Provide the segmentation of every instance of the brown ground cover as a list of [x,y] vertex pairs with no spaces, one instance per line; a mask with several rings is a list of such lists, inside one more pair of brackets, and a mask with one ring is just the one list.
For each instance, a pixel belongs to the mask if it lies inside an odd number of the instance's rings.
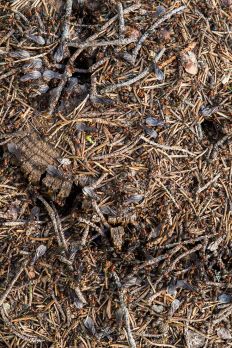
[[230,347],[232,343],[232,219],[231,162],[232,114],[232,2],[228,0],[137,1],[39,0],[2,0],[0,4],[0,274],[0,347],[72,348],[113,347],[178,347],[196,348]]

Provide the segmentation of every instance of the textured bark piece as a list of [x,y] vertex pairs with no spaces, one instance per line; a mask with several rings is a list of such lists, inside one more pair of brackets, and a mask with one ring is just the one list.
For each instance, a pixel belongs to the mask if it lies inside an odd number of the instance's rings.
[[124,228],[121,226],[117,226],[119,227],[112,227],[110,230],[111,236],[115,249],[119,251],[121,250],[123,242],[123,239],[125,232]]
[[59,204],[63,204],[64,200],[69,196],[72,186],[73,181],[65,176],[64,172],[60,168],[60,164],[58,160],[61,156],[58,150],[50,143],[44,139],[43,139],[33,130],[23,132],[19,132],[8,145],[8,150],[19,162],[21,170],[28,179],[33,185],[40,185],[45,186],[47,191],[53,200],[57,201]]

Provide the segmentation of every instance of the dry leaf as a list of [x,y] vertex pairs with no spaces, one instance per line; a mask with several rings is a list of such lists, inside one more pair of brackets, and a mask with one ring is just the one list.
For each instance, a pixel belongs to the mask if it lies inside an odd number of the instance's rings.
[[196,75],[198,71],[198,64],[196,56],[192,51],[190,51],[188,52],[183,54],[182,57],[182,61],[184,68],[186,72],[192,75]]

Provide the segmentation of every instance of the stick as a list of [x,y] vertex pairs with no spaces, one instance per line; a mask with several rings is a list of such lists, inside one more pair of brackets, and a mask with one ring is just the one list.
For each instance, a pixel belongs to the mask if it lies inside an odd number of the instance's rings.
[[178,151],[189,154],[189,155],[194,156],[195,156],[195,154],[189,151],[178,146],[169,146],[160,144],[152,141],[148,139],[142,135],[141,136],[140,138],[142,139],[146,142],[158,148],[164,149],[167,150]]
[[8,317],[4,308],[5,307],[1,307],[0,312],[1,312],[1,316],[5,324],[10,327],[12,331],[15,335],[23,340],[24,340],[31,343],[39,343],[49,340],[46,338],[38,337],[20,333],[16,328],[10,321]]
[[[106,29],[118,19],[118,14],[113,17],[107,22],[102,26],[101,31],[94,34],[86,40],[86,43],[95,40],[104,33]],[[73,55],[70,59],[70,60],[68,64],[69,66],[73,64],[76,59],[83,50],[82,48],[79,48]],[[136,10],[142,6],[140,4],[136,4],[134,5],[133,5],[124,10],[124,15]]]
[[214,160],[216,157],[220,146],[221,147],[231,136],[231,134],[227,134],[225,135],[219,140],[215,143],[211,152],[209,153],[208,158],[209,159],[210,159]]
[[129,86],[137,82],[142,79],[150,73],[152,72],[153,68],[153,64],[156,64],[161,58],[165,51],[164,47],[156,56],[151,65],[143,70],[140,74],[129,80],[121,82],[120,83],[111,85],[102,89],[101,92],[102,93],[106,93],[111,92],[119,88]]
[[[188,250],[180,255],[173,261],[168,269],[162,274],[161,275],[156,281],[154,285],[155,290],[156,289],[158,284],[159,284],[165,274],[166,278],[167,276],[170,272],[174,271],[175,268],[177,263],[183,258],[201,249],[202,248],[202,244],[198,244],[193,248],[189,250]],[[180,242],[179,248],[183,247],[182,246]],[[174,248],[173,250],[175,250]]]
[[127,333],[129,346],[132,348],[136,348],[136,343],[133,337],[132,332],[130,326],[129,312],[127,308],[125,303],[123,290],[122,285],[118,276],[116,273],[117,272],[112,272],[112,275],[114,279],[116,285],[118,289],[120,305],[123,312],[124,318],[125,319],[126,331]]
[[183,12],[183,11],[186,7],[187,6],[182,6],[180,7],[175,9],[165,14],[152,25],[140,38],[138,42],[131,55],[127,53],[124,55],[124,59],[128,61],[130,63],[134,65],[139,51],[141,48],[143,43],[150,35],[154,33],[159,26],[164,22],[169,19],[175,14]]
[[7,289],[5,291],[0,298],[0,305],[1,307],[8,296],[12,289],[14,285],[17,281],[20,276],[24,270],[27,263],[26,261],[21,267],[20,269],[9,285]]
[[70,21],[70,19],[72,11],[73,0],[67,0],[66,5],[66,9],[65,18],[64,22],[62,35],[60,44],[58,47],[54,56],[55,61],[59,63],[60,62],[63,60],[64,56],[64,54],[67,44],[66,42],[69,37]]
[[105,238],[105,235],[101,228],[97,226],[97,225],[90,221],[86,219],[80,217],[79,216],[78,221],[84,223],[89,226],[96,230],[99,234]]
[[118,14],[119,22],[119,37],[122,38],[124,37],[125,28],[125,24],[123,12],[123,7],[121,2],[120,1],[117,5]]
[[110,228],[110,226],[106,220],[99,207],[96,201],[96,200],[93,199],[92,201],[92,205],[96,212],[100,218],[102,222],[105,227]]
[[114,46],[120,46],[127,45],[136,41],[137,41],[137,38],[133,37],[126,38],[122,38],[114,40],[108,41],[101,41],[99,42],[93,41],[82,43],[82,44],[70,41],[66,44],[70,47],[77,47],[80,49],[84,49],[89,47],[93,48],[97,47]]
[[199,187],[197,191],[196,190],[196,194],[198,194],[205,190],[212,184],[217,181],[221,174],[217,174],[214,178],[207,182],[203,187]]
[[[61,95],[62,91],[64,87],[67,82],[68,78],[72,76],[72,73],[71,73],[73,65],[78,56],[81,54],[84,49],[84,48],[81,47],[77,49],[77,50],[71,57],[66,67],[65,72],[63,75],[63,79],[60,82],[58,86],[55,94],[52,99],[48,112],[51,115],[54,111]],[[86,44],[90,42],[95,40],[104,33],[107,28],[117,20],[118,16],[118,15],[113,16],[108,22],[105,23],[101,29],[101,31],[96,33],[88,38],[85,43]],[[127,14],[141,7],[141,5],[137,4],[131,6],[124,10],[124,14]]]
[[70,19],[72,11],[73,1],[74,0],[67,0],[66,4],[66,8],[65,19],[63,29],[62,37],[62,41],[64,41],[68,38],[69,38]]
[[231,316],[232,310],[232,304],[231,304],[222,310],[216,315],[215,316],[214,320],[212,322],[213,325],[217,325],[222,321],[226,319],[230,314]]
[[38,198],[44,205],[52,221],[53,225],[56,235],[58,243],[59,246],[63,246],[64,249],[67,253],[68,249],[67,242],[66,242],[61,224],[61,222],[58,214],[54,206],[53,209],[42,196],[38,196]]
[[85,228],[85,229],[82,236],[81,242],[80,245],[81,243],[81,248],[82,248],[86,245],[87,239],[89,232],[89,230],[90,228],[88,224]]

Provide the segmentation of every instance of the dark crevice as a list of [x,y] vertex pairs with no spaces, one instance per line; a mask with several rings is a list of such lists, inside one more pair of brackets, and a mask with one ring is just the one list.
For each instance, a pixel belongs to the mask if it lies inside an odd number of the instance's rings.
[[0,146],[0,164],[2,162],[4,153],[4,150],[2,146]]
[[64,204],[63,207],[59,208],[60,213],[62,216],[66,216],[70,214],[73,210],[74,208],[77,209],[81,209],[82,199],[82,188],[74,183],[73,183],[71,191],[69,195],[66,199]]
[[218,123],[212,120],[204,120],[201,125],[203,131],[205,135],[211,143],[215,143],[219,140],[224,136],[224,134],[222,126]]
[[46,177],[47,172],[45,172],[41,175],[39,185],[42,186],[43,179]]

